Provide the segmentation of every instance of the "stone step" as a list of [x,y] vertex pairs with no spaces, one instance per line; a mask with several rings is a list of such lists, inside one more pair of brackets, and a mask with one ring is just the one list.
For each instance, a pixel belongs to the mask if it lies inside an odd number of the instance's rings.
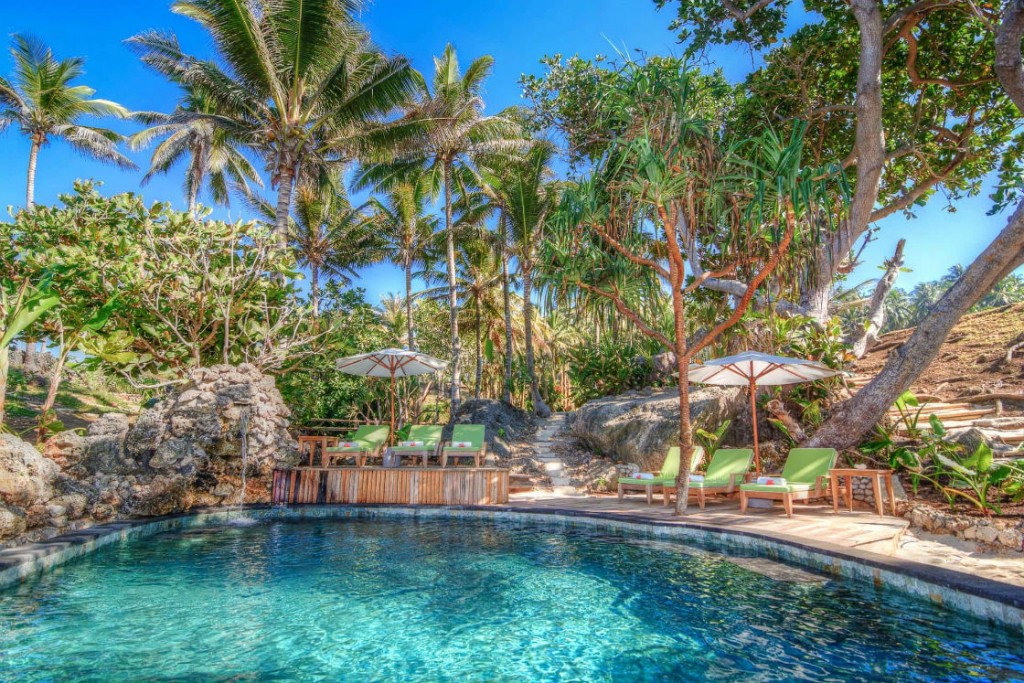
[[571,486],[571,480],[567,477],[563,477],[557,476],[555,477],[551,477],[551,483],[553,487],[567,486]]
[[586,495],[575,488],[576,487],[565,485],[556,485],[558,486],[553,486],[552,491],[556,496],[569,497],[583,497]]

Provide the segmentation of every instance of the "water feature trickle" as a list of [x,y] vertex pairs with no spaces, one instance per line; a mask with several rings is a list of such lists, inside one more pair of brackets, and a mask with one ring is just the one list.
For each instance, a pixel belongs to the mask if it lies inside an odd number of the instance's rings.
[[241,411],[239,424],[240,440],[241,472],[241,485],[239,501],[239,509],[244,511],[246,483],[247,459],[247,434],[249,418],[249,409]]
[[[250,416],[250,411],[246,408],[241,411],[239,422],[240,458],[241,460],[241,478],[239,498],[237,508],[240,513],[244,513],[247,470],[248,442],[248,427]],[[243,516],[236,519],[231,519],[226,523],[230,526],[247,526],[258,523],[255,520],[249,519]]]

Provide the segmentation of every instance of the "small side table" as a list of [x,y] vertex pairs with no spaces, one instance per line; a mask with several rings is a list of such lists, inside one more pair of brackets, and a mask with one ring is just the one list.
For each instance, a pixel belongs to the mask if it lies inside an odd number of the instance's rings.
[[312,467],[318,446],[321,452],[322,464],[326,467],[326,460],[325,460],[327,448],[336,446],[339,441],[339,437],[333,436],[314,435],[312,436],[305,435],[298,437],[299,452],[302,453],[306,445],[309,453],[308,465]]
[[892,480],[893,470],[873,469],[835,468],[830,470],[831,490],[834,514],[839,512],[839,484],[841,479],[845,480],[845,498],[848,509],[852,512],[853,508],[853,479],[857,477],[866,478],[871,480],[877,514],[884,517],[884,509],[882,497],[882,485],[884,484],[893,516],[897,514]]

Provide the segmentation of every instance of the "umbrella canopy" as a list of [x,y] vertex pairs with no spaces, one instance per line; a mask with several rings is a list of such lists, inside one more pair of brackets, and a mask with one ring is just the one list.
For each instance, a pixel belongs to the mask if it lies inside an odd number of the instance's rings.
[[449,363],[417,352],[402,349],[392,348],[343,358],[336,360],[336,367],[339,371],[354,375],[380,377],[405,377],[433,373],[444,369]]
[[413,351],[403,349],[392,348],[343,358],[336,360],[336,370],[353,375],[390,378],[390,408],[391,416],[389,440],[394,438],[395,428],[395,378],[428,374],[442,370],[449,364],[445,361]]
[[757,386],[772,386],[794,384],[832,377],[842,373],[820,363],[803,359],[778,356],[757,352],[747,352],[694,364],[688,367],[688,378],[689,382],[730,386],[745,386],[749,388],[754,440],[755,466],[757,473],[761,471],[759,453],[755,393]]

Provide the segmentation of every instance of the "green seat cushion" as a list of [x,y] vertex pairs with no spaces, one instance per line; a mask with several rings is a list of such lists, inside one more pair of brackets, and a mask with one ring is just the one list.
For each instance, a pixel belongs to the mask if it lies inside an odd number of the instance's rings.
[[446,446],[444,449],[445,452],[451,454],[475,454],[479,452],[480,448],[475,446],[471,447],[460,447]]
[[753,459],[753,451],[749,449],[718,449],[713,455],[705,473],[705,480],[729,482],[734,475],[739,479],[750,470]]
[[783,493],[788,492],[808,492],[814,489],[814,484],[798,483],[790,483],[792,484],[781,485],[743,484],[740,488],[745,492]]
[[390,427],[387,425],[365,425],[360,427],[349,437],[341,441],[355,442],[361,445],[357,448],[350,448],[334,447],[326,449],[328,453],[355,453],[362,450],[374,450],[381,446],[386,442],[390,432]]
[[454,424],[451,443],[462,442],[467,442],[473,444],[475,450],[479,450],[482,446],[485,440],[485,429],[484,425],[476,424]]
[[704,482],[689,482],[689,489],[698,489],[719,488],[728,487],[730,483],[730,480],[712,480],[705,478]]
[[789,482],[814,482],[820,477],[827,477],[837,457],[837,450],[829,448],[795,448],[790,451],[783,469],[781,476]]

